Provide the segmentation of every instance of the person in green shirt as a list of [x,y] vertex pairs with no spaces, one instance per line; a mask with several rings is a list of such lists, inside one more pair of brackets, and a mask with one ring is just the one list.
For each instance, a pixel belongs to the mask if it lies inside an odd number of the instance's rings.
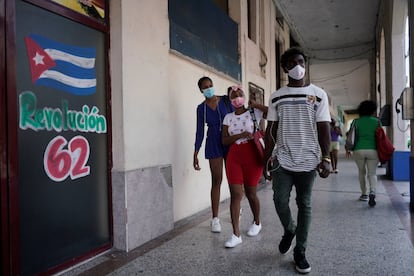
[[[358,172],[361,192],[360,201],[368,201],[369,206],[374,207],[376,204],[375,198],[377,181],[376,169],[379,161],[377,153],[376,144],[375,131],[380,124],[378,118],[375,116],[377,111],[377,106],[376,102],[369,100],[365,100],[360,103],[358,107],[359,118],[354,120],[354,122],[356,129],[356,143],[353,152],[353,158],[358,168]],[[347,149],[346,156],[351,157],[351,151]],[[367,180],[368,178],[369,190],[369,196],[367,193]]]

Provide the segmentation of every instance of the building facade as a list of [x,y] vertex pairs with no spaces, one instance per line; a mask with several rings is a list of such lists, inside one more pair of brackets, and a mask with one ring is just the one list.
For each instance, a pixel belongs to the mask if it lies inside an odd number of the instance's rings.
[[[200,152],[200,171],[194,171],[192,164],[196,124],[196,106],[205,99],[196,86],[198,79],[204,75],[212,78],[217,94],[226,94],[227,87],[237,84],[242,86],[250,98],[266,104],[271,93],[288,82],[280,67],[279,57],[288,47],[299,44],[292,36],[288,22],[278,8],[277,1],[237,0],[124,0],[116,1],[0,0],[0,77],[1,81],[0,122],[1,183],[2,275],[49,273],[56,272],[113,248],[129,251],[173,229],[175,223],[210,207],[210,177],[209,164],[204,158],[204,142]],[[395,16],[407,15],[407,1],[384,1],[379,18],[377,49],[363,78],[371,93],[371,98],[380,100],[381,104],[394,103],[402,88],[400,72],[394,70],[401,43],[402,29],[390,29],[390,26],[400,26]],[[394,114],[392,125],[388,128],[398,149],[406,150],[404,136],[394,131],[397,119]],[[221,200],[230,197],[225,176],[221,190]],[[336,103],[331,103],[331,114],[338,115]],[[375,92],[379,83],[387,89]]]

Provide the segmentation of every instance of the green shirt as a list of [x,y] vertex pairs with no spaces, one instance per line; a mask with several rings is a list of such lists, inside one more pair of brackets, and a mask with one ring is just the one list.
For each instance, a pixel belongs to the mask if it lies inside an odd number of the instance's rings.
[[378,118],[371,116],[364,116],[359,118],[355,120],[357,133],[357,141],[354,150],[372,149],[376,149],[376,145],[375,132],[378,126],[379,126],[379,122]]

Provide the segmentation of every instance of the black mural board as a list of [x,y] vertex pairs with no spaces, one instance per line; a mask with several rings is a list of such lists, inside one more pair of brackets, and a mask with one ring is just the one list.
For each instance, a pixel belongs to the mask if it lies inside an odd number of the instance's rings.
[[[110,242],[108,171],[107,128],[99,131],[92,127],[88,130],[82,127],[81,114],[92,115],[92,108],[102,121],[106,118],[105,49],[105,37],[103,33],[23,1],[16,1],[16,81],[19,113],[18,146],[19,174],[20,254],[20,268],[22,275],[29,275],[44,271],[78,256],[83,255]],[[75,94],[57,86],[34,81],[31,71],[31,58],[28,48],[28,38],[36,43],[41,40],[52,41],[65,46],[82,49],[86,48],[95,50],[95,63],[92,69],[87,71],[96,79],[95,93]],[[73,119],[79,118],[78,123],[66,124],[70,113]],[[82,78],[83,70],[67,69]],[[53,173],[46,173],[49,162],[54,165]],[[65,178],[55,172],[71,172]],[[76,168],[81,156],[85,156],[84,162]],[[30,120],[37,122],[40,127],[34,127]],[[35,115],[28,116],[33,109]],[[22,113],[26,114],[24,118],[22,125]],[[46,114],[53,117],[45,119]],[[90,154],[85,157],[87,150]],[[92,116],[85,116],[86,120]]]

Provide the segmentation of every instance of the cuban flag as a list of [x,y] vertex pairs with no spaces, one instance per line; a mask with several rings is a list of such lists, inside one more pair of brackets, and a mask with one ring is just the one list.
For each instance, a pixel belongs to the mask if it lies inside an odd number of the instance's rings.
[[37,85],[41,85],[55,88],[76,95],[90,95],[96,92],[96,81],[95,64],[96,52],[95,48],[89,48],[73,46],[64,44],[51,40],[39,35],[32,35],[25,37],[26,48],[31,72],[32,82]]

